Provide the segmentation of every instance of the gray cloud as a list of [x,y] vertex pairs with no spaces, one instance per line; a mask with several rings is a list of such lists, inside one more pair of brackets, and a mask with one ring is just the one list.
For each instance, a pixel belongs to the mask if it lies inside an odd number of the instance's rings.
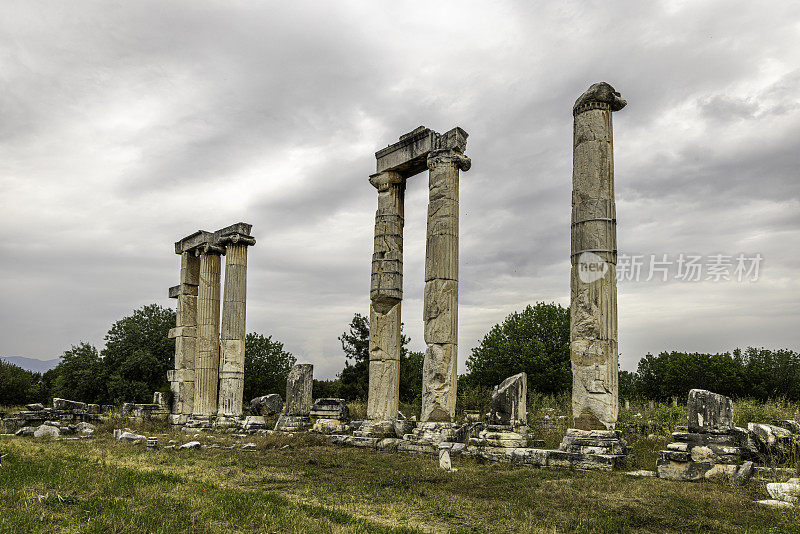
[[[51,358],[82,338],[99,344],[110,323],[146,302],[172,303],[164,296],[179,274],[171,243],[198,228],[213,229],[242,219],[253,224],[258,243],[250,252],[248,328],[275,336],[300,358],[317,364],[317,375],[331,376],[344,365],[337,338],[354,313],[368,311],[369,264],[376,194],[366,180],[374,168],[373,153],[422,123],[441,132],[458,124],[470,133],[468,151],[474,166],[461,180],[460,362],[496,321],[538,299],[568,304],[572,102],[592,82],[608,80],[630,101],[615,117],[615,148],[620,250],[648,254],[760,252],[766,258],[762,279],[752,284],[625,283],[620,286],[620,344],[624,368],[633,366],[643,353],[665,349],[724,350],[744,344],[799,347],[796,333],[800,220],[796,143],[800,113],[800,46],[792,3],[673,2],[458,3],[385,5],[363,2],[269,4],[200,2],[134,3],[77,2],[66,6],[15,1],[0,6],[0,187],[1,354]],[[424,175],[412,179],[407,192],[404,324],[415,348],[423,347],[421,309],[427,188]]]

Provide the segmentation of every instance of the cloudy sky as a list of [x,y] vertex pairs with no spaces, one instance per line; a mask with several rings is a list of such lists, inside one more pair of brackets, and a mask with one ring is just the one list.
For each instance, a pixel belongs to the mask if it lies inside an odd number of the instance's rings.
[[[592,82],[608,81],[630,102],[614,116],[619,250],[643,260],[642,276],[619,285],[619,343],[623,368],[632,369],[643,354],[665,350],[722,351],[751,345],[800,349],[800,24],[796,2],[693,1],[551,2],[40,2],[5,1],[0,8],[0,355],[51,359],[83,339],[101,346],[110,323],[151,302],[173,307],[166,288],[177,283],[179,261],[172,242],[200,228],[211,230],[239,221],[251,222],[258,244],[249,251],[248,330],[273,335],[301,360],[316,364],[316,376],[331,377],[344,365],[338,338],[355,312],[367,313],[376,190],[366,181],[375,168],[374,152],[421,124],[443,133],[458,124],[468,132],[472,170],[461,175],[461,240],[459,365],[493,324],[536,300],[569,304],[569,282],[572,103]],[[427,178],[420,174],[409,181],[406,202],[404,323],[414,349],[422,349],[422,306]],[[676,263],[682,254],[703,268],[700,282],[680,279]],[[759,272],[736,280],[737,255],[760,257]],[[648,281],[651,255],[670,264],[666,282],[660,271]],[[732,280],[713,280],[711,263],[720,264]]]

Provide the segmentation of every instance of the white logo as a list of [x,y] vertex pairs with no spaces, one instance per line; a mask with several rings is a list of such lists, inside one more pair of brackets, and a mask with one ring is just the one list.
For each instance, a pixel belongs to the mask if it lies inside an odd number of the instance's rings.
[[604,259],[596,254],[587,251],[580,254],[577,265],[578,273],[580,280],[584,283],[591,283],[600,279],[609,271],[609,265]]

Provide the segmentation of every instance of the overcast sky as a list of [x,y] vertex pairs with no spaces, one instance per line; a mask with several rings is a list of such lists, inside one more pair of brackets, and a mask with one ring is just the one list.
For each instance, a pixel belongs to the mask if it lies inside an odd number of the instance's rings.
[[[569,304],[570,209],[573,101],[593,82],[609,81],[629,102],[614,118],[619,253],[644,256],[643,278],[619,284],[619,343],[622,367],[631,370],[645,353],[665,350],[722,351],[750,345],[800,350],[800,20],[796,2],[709,1],[411,2],[41,2],[3,1],[0,14],[0,355],[51,359],[82,340],[99,345],[112,322],[153,301],[168,307],[167,288],[178,283],[179,260],[172,243],[198,229],[214,230],[237,221],[251,222],[258,244],[249,251],[247,328],[279,339],[300,361],[314,363],[316,377],[332,377],[344,363],[338,338],[356,312],[367,313],[376,191],[367,181],[375,169],[374,152],[421,124],[442,132],[459,125],[467,131],[472,170],[461,174],[459,367],[491,326],[537,300]],[[422,312],[427,176],[409,179],[406,208],[403,320],[414,349],[423,349]],[[675,272],[647,281],[649,257],[692,255],[707,268],[711,255],[733,256],[729,280],[681,281]],[[762,257],[757,281],[738,281],[734,275],[737,254]]]

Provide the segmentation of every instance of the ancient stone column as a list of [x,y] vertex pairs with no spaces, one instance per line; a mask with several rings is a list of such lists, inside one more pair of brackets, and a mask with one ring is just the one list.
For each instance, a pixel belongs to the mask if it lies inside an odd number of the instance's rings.
[[387,171],[370,176],[370,182],[378,191],[378,206],[375,219],[374,250],[372,261],[370,297],[369,382],[367,420],[386,421],[397,417],[399,398],[399,382],[401,343],[401,316],[403,253],[404,200],[405,182],[398,172]]
[[603,82],[591,86],[576,102],[573,109],[574,121],[572,213],[571,238],[571,361],[573,377],[572,399],[574,428],[584,430],[614,430],[618,414],[618,380],[616,251],[616,217],[614,197],[614,184],[612,112],[623,108],[627,102],[608,84]]
[[243,397],[246,323],[245,319],[246,311],[247,247],[255,243],[255,238],[238,234],[223,237],[221,242],[226,248],[226,257],[224,299],[222,309],[222,319],[220,349],[218,417],[240,417],[243,412]]
[[170,331],[169,337],[175,339],[175,363],[173,371],[168,372],[168,377],[173,395],[172,414],[176,416],[191,415],[194,405],[194,392],[197,325],[197,301],[200,266],[200,260],[193,251],[183,251],[181,256],[180,285],[170,289],[170,297],[177,299],[176,327]]
[[424,301],[424,338],[427,345],[423,368],[423,382],[421,422],[452,422],[455,416],[456,394],[458,302],[459,170],[467,171],[472,163],[461,151],[451,148],[431,150],[427,160],[429,175],[429,198],[427,228]]
[[219,367],[220,276],[221,264],[220,259],[221,249],[211,245],[205,245],[200,253],[200,269],[197,312],[197,353],[195,363],[195,389],[193,417],[206,418],[217,414],[217,403]]

